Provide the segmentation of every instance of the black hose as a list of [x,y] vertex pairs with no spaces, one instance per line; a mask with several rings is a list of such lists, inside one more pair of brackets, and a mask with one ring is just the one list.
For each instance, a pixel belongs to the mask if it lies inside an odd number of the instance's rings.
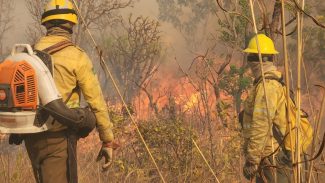
[[39,106],[43,109],[50,115],[58,122],[61,124],[73,129],[81,133],[80,136],[82,137],[86,135],[92,131],[96,125],[96,118],[93,112],[85,108],[71,108],[73,109],[68,108],[62,100],[63,99],[58,99],[49,103],[44,106]]

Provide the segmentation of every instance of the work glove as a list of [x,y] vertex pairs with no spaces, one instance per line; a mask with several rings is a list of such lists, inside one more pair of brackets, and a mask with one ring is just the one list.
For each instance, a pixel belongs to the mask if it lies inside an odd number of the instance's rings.
[[9,139],[9,144],[12,145],[18,145],[22,144],[23,139],[22,135],[18,134],[10,134]]
[[248,162],[246,162],[243,168],[243,173],[244,177],[248,180],[253,180],[251,179],[255,178],[256,175],[258,171],[258,165]]
[[107,171],[112,162],[113,156],[113,150],[117,149],[119,146],[119,145],[113,142],[108,142],[110,143],[103,143],[96,160],[97,162],[103,159],[102,158],[106,159],[105,160],[103,166],[102,164],[102,169],[103,171]]

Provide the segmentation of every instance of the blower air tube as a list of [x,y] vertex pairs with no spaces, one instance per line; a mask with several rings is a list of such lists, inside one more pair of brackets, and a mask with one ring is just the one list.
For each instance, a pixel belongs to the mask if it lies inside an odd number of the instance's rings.
[[71,109],[66,106],[62,99],[58,99],[50,102],[44,106],[42,108],[55,119],[59,123],[68,127],[71,129],[76,131],[79,137],[85,137],[95,128],[96,122],[96,118],[93,112],[86,108],[73,108]]

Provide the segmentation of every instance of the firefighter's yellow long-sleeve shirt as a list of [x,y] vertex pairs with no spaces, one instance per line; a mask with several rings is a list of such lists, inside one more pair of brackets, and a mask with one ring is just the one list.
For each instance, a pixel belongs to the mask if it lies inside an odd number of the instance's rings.
[[[112,131],[113,124],[110,121],[108,114],[107,107],[105,103],[99,82],[94,72],[92,63],[87,55],[84,51],[79,48],[75,46],[69,46],[57,52],[52,55],[52,61],[54,64],[54,80],[57,88],[61,94],[64,102],[66,100],[76,86],[78,86],[84,97],[87,103],[90,105],[91,109],[95,114],[97,121],[97,127],[99,134],[100,139],[105,142],[109,142],[113,140],[114,137]],[[40,40],[35,46],[35,49],[42,50],[65,40],[70,40],[63,36],[58,36],[50,35],[42,38]],[[71,108],[75,108],[80,106],[79,96],[79,92],[74,92],[71,97],[67,105],[67,106]],[[66,127],[56,122],[54,127],[50,130],[54,131],[58,131],[66,128]]]
[[[259,164],[262,157],[269,156],[272,152],[272,141],[274,146],[274,150],[278,148],[279,145],[277,141],[274,137],[271,137],[270,129],[270,125],[268,119],[265,96],[264,93],[263,82],[259,82],[250,92],[248,97],[245,102],[244,107],[243,131],[244,139],[245,139],[244,148],[246,159],[248,161],[255,164]],[[275,78],[273,79],[266,79],[265,85],[269,110],[270,119],[272,124],[276,126],[281,132],[283,134],[285,134],[286,128],[286,121],[285,92],[284,88],[280,82],[276,80],[281,78],[281,73],[275,70],[265,72],[265,78]]]

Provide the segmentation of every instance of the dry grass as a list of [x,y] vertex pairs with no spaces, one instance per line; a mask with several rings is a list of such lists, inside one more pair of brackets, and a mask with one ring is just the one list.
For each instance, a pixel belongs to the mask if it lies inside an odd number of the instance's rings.
[[[100,142],[96,133],[92,133],[85,139],[81,139],[78,144],[78,164],[79,182],[82,183],[96,182],[100,183],[105,182],[160,182],[159,176],[132,127],[124,120],[123,124],[117,125],[118,131],[117,136],[122,146],[115,152],[114,162],[108,172],[102,172],[100,165],[95,160],[100,147]],[[167,182],[214,182],[213,177],[204,163],[196,149],[191,145],[188,130],[185,124],[181,121],[177,122],[165,120],[153,120],[148,123],[143,123],[140,127],[143,134],[150,147],[152,152],[158,163]],[[199,138],[195,137],[197,133],[193,134],[202,150],[211,164],[220,180],[234,182],[239,182],[240,169],[237,164],[240,160],[240,146],[238,133],[233,132],[225,134],[224,130],[220,130],[216,134],[214,148],[216,160],[211,161],[208,139],[204,134]],[[1,144],[0,174],[1,182],[6,183],[34,182],[31,166],[24,146],[9,146],[6,138]]]

